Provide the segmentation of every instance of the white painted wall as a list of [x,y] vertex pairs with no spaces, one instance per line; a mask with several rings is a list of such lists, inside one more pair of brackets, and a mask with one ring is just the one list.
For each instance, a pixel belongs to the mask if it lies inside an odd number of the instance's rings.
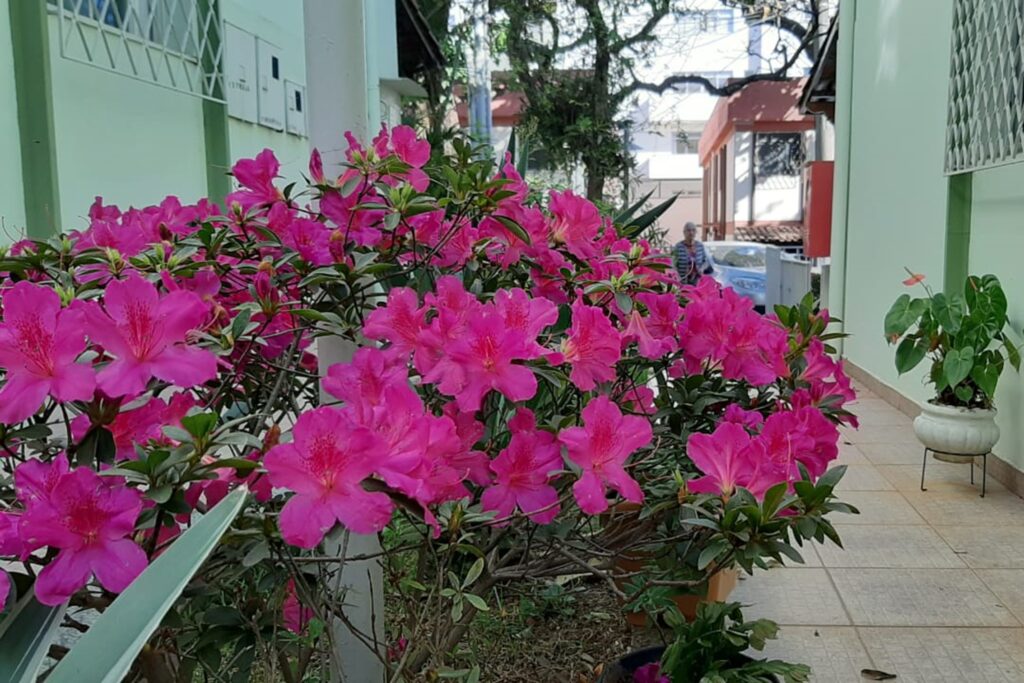
[[753,213],[752,203],[754,186],[753,181],[753,133],[747,132],[739,132],[734,135],[732,140],[733,150],[733,171],[731,175],[734,180],[734,196],[732,204],[734,208],[734,221],[749,221]]

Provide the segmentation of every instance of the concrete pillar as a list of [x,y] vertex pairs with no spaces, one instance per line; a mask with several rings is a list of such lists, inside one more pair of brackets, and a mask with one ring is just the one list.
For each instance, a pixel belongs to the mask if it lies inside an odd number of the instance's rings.
[[[375,48],[366,39],[366,14],[363,0],[304,0],[304,13],[309,132],[310,145],[321,151],[327,175],[338,174],[346,146],[344,133],[349,130],[362,141],[368,138],[369,124],[367,52]],[[337,583],[344,588],[345,614],[354,626],[384,647],[383,618],[383,575],[378,561],[346,562]],[[381,660],[340,622],[332,626],[335,639],[335,670],[332,676],[334,680],[349,683],[374,683],[384,680],[385,672]],[[324,337],[316,343],[321,376],[331,364],[350,360],[356,345],[341,339]],[[378,552],[380,547],[376,536],[350,535],[347,546],[347,555],[352,556]],[[324,550],[341,554],[341,543]]]

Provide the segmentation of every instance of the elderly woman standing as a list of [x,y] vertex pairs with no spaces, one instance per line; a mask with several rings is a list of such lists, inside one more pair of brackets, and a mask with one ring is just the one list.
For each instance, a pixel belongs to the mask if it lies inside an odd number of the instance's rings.
[[676,269],[684,285],[696,284],[703,274],[709,274],[712,270],[704,245],[696,237],[696,225],[692,222],[687,222],[684,226],[684,240],[676,244],[674,259]]

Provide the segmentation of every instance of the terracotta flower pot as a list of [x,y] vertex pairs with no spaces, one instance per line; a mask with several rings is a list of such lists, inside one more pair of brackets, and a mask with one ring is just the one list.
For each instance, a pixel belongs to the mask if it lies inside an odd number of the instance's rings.
[[[693,593],[676,595],[672,598],[681,614],[690,622],[695,618],[698,605],[704,602],[725,602],[736,586],[739,574],[736,569],[725,569],[716,573],[709,579],[706,592],[702,594]],[[635,537],[650,530],[645,526],[653,522],[639,519],[640,505],[629,503],[619,503],[602,516],[602,522],[605,529],[614,533],[636,531]],[[631,549],[622,551],[614,560],[615,574],[632,574],[642,571],[646,563],[655,557],[653,552],[642,550]],[[640,628],[645,627],[647,618],[645,612],[628,612],[625,620],[632,626]],[[615,583],[620,590],[624,590],[628,580],[616,578]]]

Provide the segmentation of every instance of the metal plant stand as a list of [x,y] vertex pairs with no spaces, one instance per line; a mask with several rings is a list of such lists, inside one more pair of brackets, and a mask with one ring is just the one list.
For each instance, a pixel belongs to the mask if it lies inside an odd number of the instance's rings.
[[[990,452],[979,454],[962,454],[942,452],[943,455],[950,456],[957,458],[970,459],[971,464],[970,469],[970,482],[972,486],[975,484],[974,465],[974,459],[980,456],[983,460],[983,465],[982,484],[980,497],[985,497],[986,490],[987,470],[987,458]],[[928,453],[939,453],[927,447],[924,450],[921,479],[921,491],[928,491],[925,487],[925,476]]]

